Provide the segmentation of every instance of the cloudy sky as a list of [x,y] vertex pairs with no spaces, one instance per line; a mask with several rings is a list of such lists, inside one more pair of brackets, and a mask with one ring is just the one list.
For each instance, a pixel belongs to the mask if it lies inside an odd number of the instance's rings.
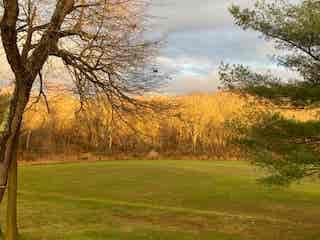
[[[244,31],[234,24],[231,16],[227,9],[234,3],[244,7],[249,7],[253,5],[256,0],[152,0],[152,4],[150,8],[150,15],[152,15],[152,36],[156,38],[162,38],[166,39],[166,43],[160,53],[158,60],[160,64],[162,72],[168,72],[172,78],[168,86],[164,91],[168,93],[177,94],[181,94],[193,92],[211,92],[217,89],[219,83],[217,71],[221,62],[230,63],[239,63],[247,65],[258,71],[263,71],[270,70],[275,74],[284,77],[295,75],[286,70],[278,67],[272,59],[272,56],[277,53],[270,42],[266,42],[258,33],[248,31]],[[0,58],[0,79],[10,79],[11,71],[6,62],[5,58]],[[57,71],[49,76],[55,79],[61,79],[61,71]],[[291,0],[297,2],[302,0]]]
[[243,7],[249,7],[253,5],[254,0],[155,0],[150,11],[154,17],[154,24],[153,31],[156,36],[165,36],[167,41],[158,59],[163,69],[173,73],[173,78],[170,82],[167,91],[177,93],[200,92],[207,92],[214,91],[217,87],[218,83],[217,74],[217,68],[222,61],[226,63],[240,63],[248,65],[255,69],[262,71],[269,69],[279,75],[287,75],[286,70],[277,67],[272,58],[276,52],[271,44],[262,39],[257,33],[245,31],[234,25],[233,20],[228,11],[228,7],[233,3],[237,4]]

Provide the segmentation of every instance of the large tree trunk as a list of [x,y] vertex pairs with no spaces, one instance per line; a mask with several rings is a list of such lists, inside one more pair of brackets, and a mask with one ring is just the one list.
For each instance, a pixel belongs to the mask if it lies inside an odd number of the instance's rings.
[[18,181],[17,174],[17,156],[18,138],[15,145],[14,155],[10,165],[9,172],[8,181],[7,196],[8,194],[7,210],[6,231],[5,236],[5,240],[16,240],[18,236],[17,217],[17,179]]
[[[19,134],[24,111],[29,100],[31,89],[31,85],[23,85],[17,81],[7,113],[0,127],[0,203],[2,202],[6,188],[9,174],[10,166],[13,172],[16,164],[12,165],[12,161],[16,160],[15,156],[17,151]],[[16,190],[14,186],[13,189],[11,188],[8,193],[9,194],[8,211],[10,218],[7,219],[10,226],[6,226],[9,231],[6,233],[9,234],[11,238],[10,239],[15,240],[17,236],[15,216],[16,214],[16,210],[14,205],[16,204],[15,199]],[[14,185],[16,180],[15,172],[10,180],[10,185]]]

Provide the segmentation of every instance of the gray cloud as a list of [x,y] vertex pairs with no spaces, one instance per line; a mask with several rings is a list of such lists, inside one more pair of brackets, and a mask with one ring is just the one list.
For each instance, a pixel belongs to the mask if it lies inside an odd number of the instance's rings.
[[[208,29],[226,27],[232,25],[232,18],[228,12],[228,8],[236,1],[228,0],[155,0],[153,3],[151,12],[157,19],[156,25],[162,32],[173,32],[191,30]],[[244,7],[252,6],[253,0],[237,0],[236,3]]]
[[277,53],[272,45],[259,37],[259,34],[249,31],[244,31],[234,24],[232,17],[227,10],[233,2],[243,7],[249,7],[254,4],[255,0],[155,0],[150,13],[155,16],[154,21],[154,32],[156,36],[166,35],[167,45],[161,52],[159,59],[160,63],[164,70],[174,72],[174,79],[168,88],[172,92],[176,91],[180,93],[194,91],[203,91],[214,90],[218,85],[217,70],[218,66],[221,62],[236,63],[241,63],[260,70],[265,70],[269,68],[278,74],[282,72],[275,67],[275,63],[271,60],[271,56]]

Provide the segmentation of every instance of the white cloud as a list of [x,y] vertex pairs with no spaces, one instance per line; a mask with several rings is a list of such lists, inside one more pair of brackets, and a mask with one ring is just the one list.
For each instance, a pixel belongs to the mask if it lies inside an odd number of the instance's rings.
[[207,75],[203,76],[182,75],[176,78],[165,90],[166,92],[174,94],[182,94],[198,92],[205,92],[209,93],[214,91],[218,89],[219,83],[218,72],[214,70]]
[[174,75],[178,74],[179,75],[184,74],[187,72],[192,74],[193,75],[201,75],[206,74],[210,71],[211,71],[214,66],[214,64],[209,59],[203,58],[194,58],[185,56],[181,56],[176,58],[172,58],[164,56],[161,56],[157,58],[158,63],[162,66],[165,72],[168,72]]
[[156,0],[152,10],[152,14],[160,17],[154,19],[156,22],[154,31],[159,35],[166,34],[167,38],[167,45],[163,50],[158,60],[164,70],[172,73],[173,78],[168,88],[171,92],[175,91],[179,93],[197,91],[213,91],[218,85],[217,69],[221,62],[247,65],[260,72],[269,69],[278,76],[285,78],[291,77],[296,79],[296,74],[289,72],[283,68],[279,68],[271,58],[271,56],[279,54],[272,44],[260,38],[258,33],[250,31],[244,31],[234,24],[232,17],[228,10],[232,3],[238,4],[242,7],[251,7],[255,2],[254,0]]

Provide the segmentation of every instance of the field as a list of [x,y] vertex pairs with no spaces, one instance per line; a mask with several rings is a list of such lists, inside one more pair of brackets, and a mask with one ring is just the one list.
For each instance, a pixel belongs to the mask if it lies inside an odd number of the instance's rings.
[[256,169],[243,162],[176,161],[112,161],[108,162],[46,165],[40,166],[21,166],[19,172],[19,210],[20,214],[19,222],[22,240],[55,240],[59,239],[70,240],[101,240],[110,239],[119,240],[123,239],[134,240],[142,239],[177,240],[245,240],[249,239],[266,240],[315,240],[320,239],[320,183],[310,181],[287,188],[269,187],[258,184],[255,179],[262,174]]

